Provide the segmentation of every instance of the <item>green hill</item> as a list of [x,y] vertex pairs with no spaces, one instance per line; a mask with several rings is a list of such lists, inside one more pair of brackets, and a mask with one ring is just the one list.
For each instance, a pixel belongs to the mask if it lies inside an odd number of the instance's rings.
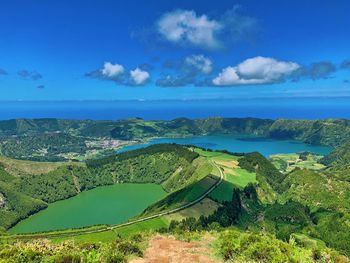
[[321,161],[321,163],[329,167],[329,171],[340,179],[350,182],[350,141],[349,141],[336,148],[328,155],[324,157]]
[[[210,173],[211,166],[206,163],[196,152],[191,151],[185,147],[176,145],[165,144],[161,145],[155,145],[145,148],[120,154],[102,159],[89,161],[85,164],[75,163],[64,163],[58,164],[45,163],[53,168],[48,168],[46,173],[39,173],[36,171],[28,168],[29,162],[23,164],[24,161],[17,161],[19,164],[21,177],[16,174],[12,175],[3,169],[5,165],[14,172],[19,171],[13,169],[15,161],[8,159],[2,159],[4,163],[0,171],[0,189],[1,197],[0,202],[3,207],[0,211],[0,216],[4,219],[0,221],[0,226],[7,228],[14,224],[19,220],[37,211],[46,207],[46,203],[50,203],[77,195],[82,191],[94,188],[98,186],[109,185],[117,183],[154,183],[161,184],[166,191],[171,192],[179,189],[198,180]],[[26,170],[27,174],[23,175],[23,170]]]

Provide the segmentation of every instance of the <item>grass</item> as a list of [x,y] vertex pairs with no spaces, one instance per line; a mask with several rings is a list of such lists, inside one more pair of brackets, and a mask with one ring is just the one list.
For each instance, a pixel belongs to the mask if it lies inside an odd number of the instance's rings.
[[287,173],[292,171],[296,168],[306,169],[311,170],[321,170],[325,168],[326,168],[326,166],[318,162],[322,159],[322,156],[313,154],[308,154],[306,160],[304,160],[300,159],[300,154],[296,153],[291,153],[293,154],[281,154],[271,155],[270,158],[271,163],[279,170],[282,172]]
[[193,185],[193,187],[191,187],[190,191],[188,191],[184,199],[186,202],[190,202],[198,198],[199,197],[217,182],[218,178],[214,178],[214,176],[208,176]]
[[[215,152],[205,151],[201,149],[195,148],[194,150],[199,154],[209,160],[214,162],[223,170],[224,174],[224,180],[210,195],[211,198],[220,202],[227,201],[231,200],[234,187],[243,188],[250,183],[255,183],[257,182],[255,173],[248,172],[248,171],[239,167],[239,157],[225,153],[219,152]],[[218,169],[214,168],[212,172],[215,176],[220,176]]]
[[173,220],[180,221],[183,219],[190,217],[194,217],[194,218],[198,219],[201,215],[208,216],[212,214],[216,211],[219,206],[219,204],[209,198],[206,198],[201,201],[193,206],[190,207],[176,213],[165,216],[165,218],[169,221]]
[[136,233],[156,230],[164,227],[168,227],[169,223],[165,217],[159,217],[161,218],[156,218],[148,221],[136,223],[132,225],[127,226],[104,232],[89,234],[79,235],[72,237],[66,237],[54,238],[50,240],[57,242],[61,242],[67,240],[72,240],[77,243],[100,242],[110,242],[116,240],[117,236],[125,237]]
[[[13,159],[2,156],[0,156],[0,162],[4,167],[6,171],[15,176],[36,175],[41,174],[45,174],[55,170],[59,167],[63,165],[67,165],[67,163],[59,162],[38,162],[21,160]],[[74,163],[76,164],[74,165],[80,165],[78,164]]]
[[251,173],[243,169],[239,168],[236,168],[233,170],[235,174],[227,173],[225,171],[225,177],[223,181],[210,195],[211,198],[220,202],[226,201],[230,201],[232,199],[233,189],[238,187],[242,189],[250,183],[255,183],[257,182],[255,173]]

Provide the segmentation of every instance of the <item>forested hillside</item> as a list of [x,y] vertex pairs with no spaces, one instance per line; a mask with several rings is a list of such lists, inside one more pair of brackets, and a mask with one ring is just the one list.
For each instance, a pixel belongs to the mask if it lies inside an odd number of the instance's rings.
[[193,180],[193,176],[197,177],[198,169],[203,169],[207,164],[198,159],[199,155],[185,147],[176,145],[165,144],[152,146],[143,149],[127,152],[102,159],[89,161],[86,165],[78,163],[63,163],[54,169],[45,173],[30,173],[26,175],[19,176],[18,174],[13,175],[4,170],[4,166],[0,166],[0,215],[2,219],[0,222],[1,227],[8,228],[19,220],[47,206],[47,204],[59,200],[68,198],[77,195],[79,192],[99,186],[125,182],[136,183],[153,183],[162,184],[164,189],[169,192],[180,188],[189,183]]

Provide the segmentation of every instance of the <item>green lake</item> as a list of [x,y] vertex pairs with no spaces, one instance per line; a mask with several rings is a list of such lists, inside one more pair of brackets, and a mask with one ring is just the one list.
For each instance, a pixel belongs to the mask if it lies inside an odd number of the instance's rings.
[[88,191],[83,192],[77,196],[50,204],[47,209],[43,210],[20,222],[8,231],[13,234],[20,233],[26,233],[82,227],[98,224],[116,224],[124,222],[140,213],[151,204],[159,200],[167,194],[160,185],[152,184],[117,184],[115,185],[99,187]]

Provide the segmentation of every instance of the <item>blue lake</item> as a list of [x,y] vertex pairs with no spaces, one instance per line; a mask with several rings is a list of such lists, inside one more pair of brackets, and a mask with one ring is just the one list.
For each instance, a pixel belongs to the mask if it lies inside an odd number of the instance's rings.
[[322,155],[329,153],[332,149],[331,147],[305,144],[305,143],[292,140],[277,140],[268,138],[236,135],[207,135],[203,136],[197,136],[182,138],[159,138],[151,140],[146,143],[138,144],[127,146],[119,150],[118,153],[131,150],[142,148],[153,144],[166,143],[188,144],[211,149],[216,150],[227,150],[231,152],[252,152],[257,151],[268,157],[269,155],[281,153],[291,153],[307,151]]

